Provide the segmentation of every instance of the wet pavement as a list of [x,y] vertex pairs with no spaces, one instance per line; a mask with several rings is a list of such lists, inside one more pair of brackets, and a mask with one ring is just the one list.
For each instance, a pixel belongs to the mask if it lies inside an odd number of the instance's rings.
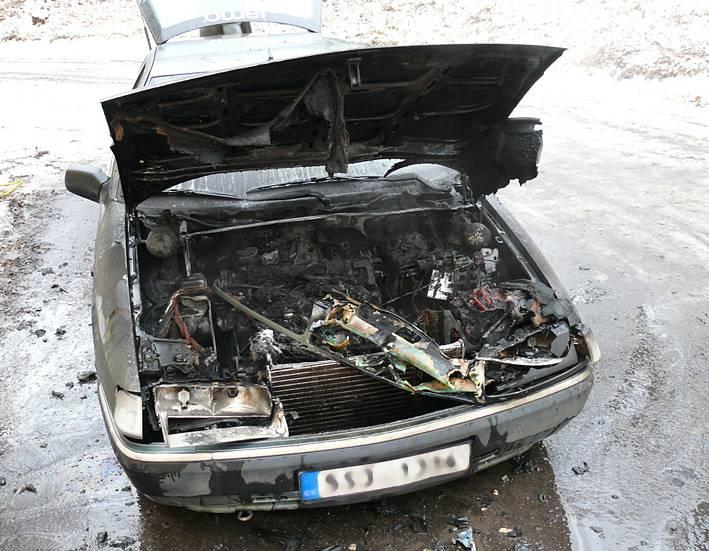
[[[595,385],[584,412],[570,425],[546,443],[575,544],[581,549],[709,549],[709,453],[707,354],[709,350],[709,164],[709,114],[705,110],[661,99],[658,83],[631,82],[608,85],[602,80],[572,81],[557,88],[559,70],[542,79],[519,112],[537,113],[544,121],[545,139],[541,179],[525,188],[511,187],[500,194],[556,268],[587,323],[592,325],[605,357],[595,371]],[[583,460],[590,464],[588,473],[578,476],[571,470]]]
[[[141,50],[131,44],[102,47],[85,43],[40,50],[17,44],[0,44],[0,79],[4,93],[18,101],[0,104],[1,173],[3,181],[18,178],[27,183],[0,202],[0,485],[0,547],[3,551],[105,549],[178,550],[285,549],[279,537],[302,539],[302,549],[316,551],[331,545],[364,544],[367,550],[420,550],[450,543],[451,516],[467,516],[478,533],[475,538],[479,550],[511,550],[523,542],[533,549],[706,549],[709,533],[706,397],[709,383],[706,367],[709,337],[709,172],[705,153],[709,148],[706,110],[666,98],[673,89],[655,84],[623,83],[565,75],[563,64],[544,78],[516,114],[540,116],[544,120],[545,144],[540,178],[521,188],[512,186],[500,196],[524,224],[565,281],[584,318],[593,326],[605,353],[588,406],[569,426],[526,454],[532,472],[511,461],[461,481],[379,503],[309,511],[257,514],[246,524],[231,515],[200,514],[156,505],[133,491],[117,463],[106,438],[93,383],[80,384],[76,375],[93,367],[90,320],[91,260],[97,208],[62,191],[61,169],[70,162],[106,163],[108,141],[97,100],[128,87],[138,72]],[[516,539],[500,533],[499,528],[515,528]],[[425,517],[425,533],[417,533],[418,516]]]

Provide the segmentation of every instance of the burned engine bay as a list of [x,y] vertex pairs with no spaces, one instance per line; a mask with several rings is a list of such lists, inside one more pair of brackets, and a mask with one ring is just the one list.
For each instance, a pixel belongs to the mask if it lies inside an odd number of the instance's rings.
[[535,277],[504,234],[478,204],[455,208],[379,213],[345,213],[252,223],[208,230],[175,212],[134,219],[136,281],[133,301],[139,304],[139,355],[147,433],[173,447],[327,432],[386,423],[466,404],[480,406],[520,395],[567,374],[586,352],[572,305]]

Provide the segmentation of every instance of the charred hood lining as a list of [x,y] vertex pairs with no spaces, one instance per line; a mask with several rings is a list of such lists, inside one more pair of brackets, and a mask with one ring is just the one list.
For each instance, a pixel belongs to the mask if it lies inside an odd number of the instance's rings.
[[536,164],[541,145],[541,133],[533,128],[537,120],[507,118],[528,90],[564,51],[558,48],[520,45],[445,45],[363,49],[312,56],[229,71],[141,90],[103,101],[103,108],[112,136],[126,204],[130,206],[179,183],[214,173],[299,166],[325,166],[330,173],[346,171],[348,163],[381,158],[401,159],[405,163],[434,163],[449,166],[469,175],[472,195],[490,194],[515,179],[523,181],[536,177]]

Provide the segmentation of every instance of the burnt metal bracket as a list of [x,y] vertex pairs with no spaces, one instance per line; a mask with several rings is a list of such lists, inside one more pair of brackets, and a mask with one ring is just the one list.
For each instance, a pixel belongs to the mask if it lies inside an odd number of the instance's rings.
[[351,58],[347,60],[347,64],[349,76],[350,86],[351,89],[356,89],[361,88],[362,84],[361,72],[360,67],[361,62],[361,58]]
[[[302,334],[296,333],[249,308],[236,298],[222,289],[222,283],[217,281],[212,285],[213,293],[239,311],[259,322],[269,328],[282,334],[320,356],[338,363],[350,366],[360,370],[368,375],[413,393],[441,397],[448,397],[470,403],[478,403],[481,397],[472,395],[473,387],[477,385],[473,382],[463,385],[445,385],[438,381],[438,385],[423,385],[419,388],[412,386],[405,381],[397,381],[373,372],[366,368],[369,362],[365,365],[361,363],[364,358],[380,357],[383,361],[391,356],[392,351],[386,349],[380,354],[373,354],[348,358],[330,351],[325,348],[313,345],[310,341],[311,331],[314,325],[312,321]],[[451,366],[464,362],[464,360],[452,360],[445,354],[446,350],[442,347],[436,347],[442,361],[449,361]],[[321,311],[317,312],[318,305],[316,304],[311,320],[315,320],[328,313],[324,304]],[[455,342],[449,351],[460,350],[461,356],[463,355],[463,347]]]

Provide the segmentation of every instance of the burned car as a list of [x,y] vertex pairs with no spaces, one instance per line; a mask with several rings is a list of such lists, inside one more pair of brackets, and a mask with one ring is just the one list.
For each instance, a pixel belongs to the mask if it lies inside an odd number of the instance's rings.
[[[264,12],[263,18],[306,26],[310,33],[254,35],[238,16],[236,35],[209,31],[212,36],[174,42],[159,17],[145,17],[158,45],[147,58],[134,91],[102,102],[116,157],[110,178],[93,167],[72,166],[66,173],[67,188],[102,205],[95,251],[93,318],[100,405],[117,458],[138,490],[155,501],[205,511],[283,509],[355,502],[418,489],[469,474],[519,454],[562,427],[582,409],[592,385],[592,365],[599,357],[597,345],[550,268],[523,230],[492,194],[512,181],[533,180],[543,143],[538,120],[508,118],[520,99],[563,51],[552,47],[517,45],[461,45],[364,48],[322,37],[317,26]],[[215,22],[186,18],[180,32]],[[162,4],[145,0],[144,15]]]

